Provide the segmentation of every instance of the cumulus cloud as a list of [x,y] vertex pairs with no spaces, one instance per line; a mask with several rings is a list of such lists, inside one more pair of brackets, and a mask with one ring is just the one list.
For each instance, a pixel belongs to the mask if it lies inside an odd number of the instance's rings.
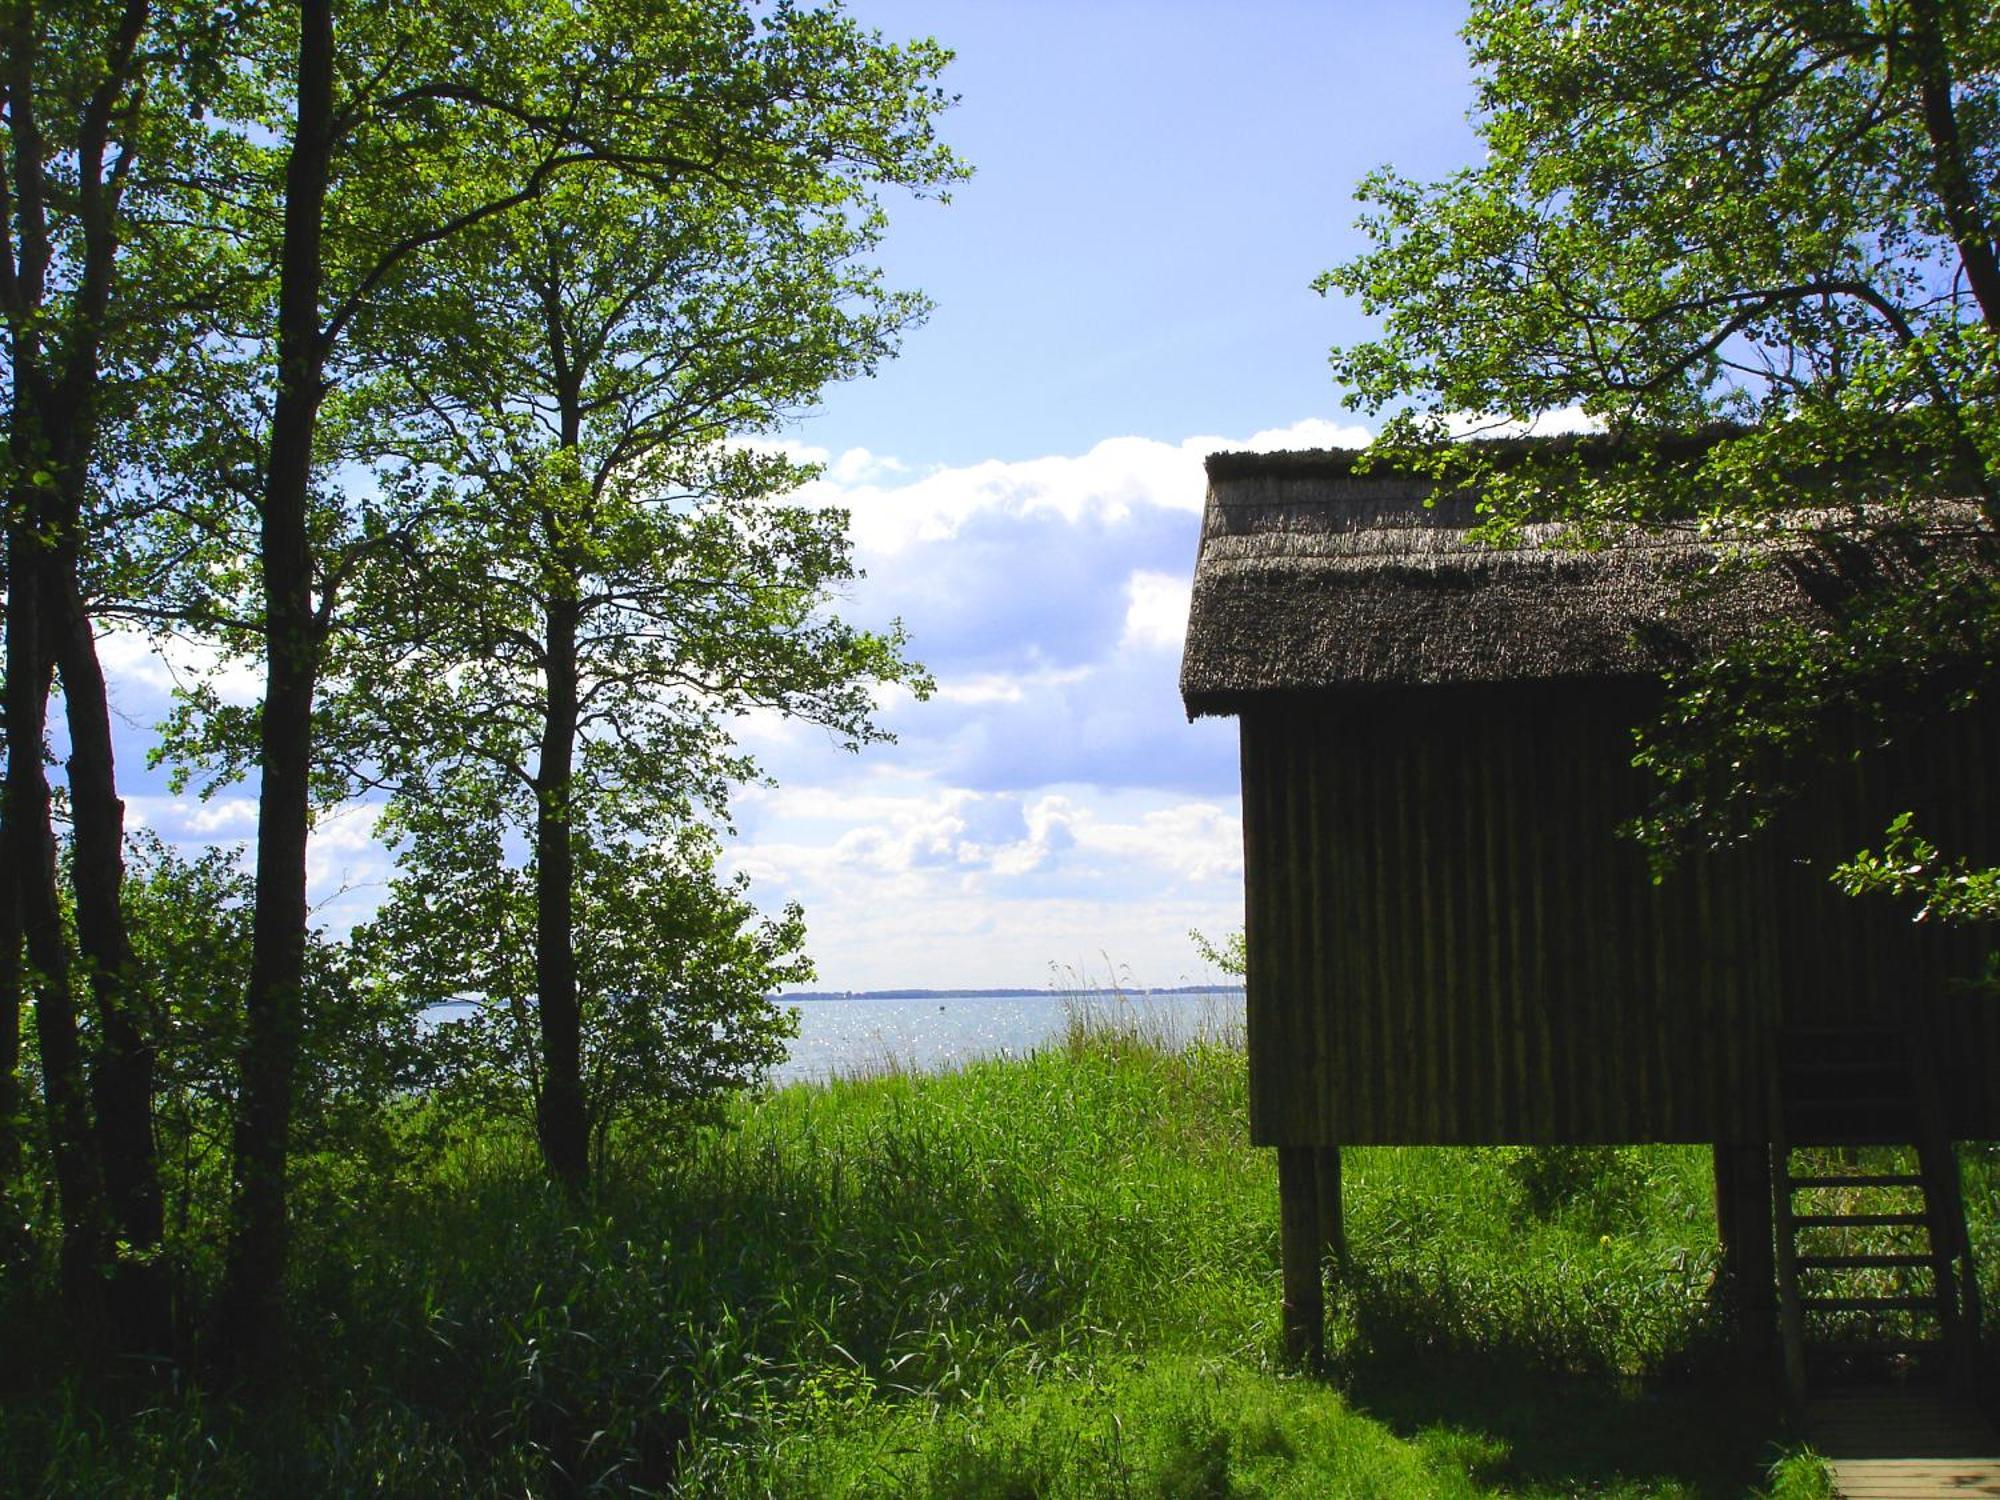
[[1126,581],[1126,609],[1122,644],[1141,649],[1180,648],[1184,637],[1191,595],[1191,577],[1144,570],[1134,572]]
[[[804,903],[823,982],[854,988],[914,983],[1037,984],[1050,963],[1072,963],[1098,950],[1077,950],[1078,936],[1089,934],[1133,971],[1137,983],[1176,983],[1193,957],[1184,932],[1195,924],[1219,931],[1240,923],[1241,826],[1230,807],[1142,792],[1102,793],[1076,786],[1030,794],[987,793],[904,778],[865,776],[856,782],[759,792],[746,810],[744,837],[729,850],[730,867],[750,875],[762,900],[798,899]],[[897,968],[913,926],[933,945],[919,969]]]
[[97,637],[98,657],[109,681],[128,705],[137,698],[152,712],[162,712],[172,691],[204,680],[228,703],[245,706],[260,701],[263,684],[261,670],[256,663],[228,656],[210,643],[179,637],[153,637],[130,627],[113,627]]
[[1366,429],[1315,419],[1259,432],[1244,440],[1202,435],[1174,443],[1130,436],[1104,439],[1085,453],[947,467],[902,479],[903,467],[859,449],[836,458],[798,443],[786,451],[829,465],[828,472],[804,493],[807,498],[844,505],[852,514],[854,538],[863,555],[886,556],[922,543],[950,540],[981,514],[1022,521],[1045,515],[1072,526],[1092,518],[1116,527],[1144,508],[1164,508],[1198,516],[1204,497],[1203,459],[1214,451],[1359,446],[1370,440]]

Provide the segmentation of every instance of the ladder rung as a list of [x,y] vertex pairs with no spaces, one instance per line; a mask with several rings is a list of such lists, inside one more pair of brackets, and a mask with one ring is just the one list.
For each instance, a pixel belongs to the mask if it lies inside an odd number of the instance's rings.
[[1912,1267],[1928,1267],[1934,1265],[1934,1257],[1926,1254],[1854,1254],[1856,1255],[1798,1256],[1794,1263],[1799,1270],[1819,1270]]
[[1801,1295],[1800,1307],[1807,1311],[1854,1311],[1937,1310],[1937,1300],[1932,1297],[1892,1296],[1878,1296],[1826,1297]]
[[1920,1175],[1904,1174],[1870,1175],[1862,1174],[1828,1175],[1813,1175],[1787,1178],[1788,1185],[1795,1190],[1800,1189],[1851,1187],[1865,1188],[1920,1187],[1925,1183]]
[[1827,1354],[1915,1354],[1940,1350],[1945,1346],[1941,1339],[1876,1339],[1843,1341],[1806,1339],[1805,1346],[1813,1352]]
[[1924,1225],[1928,1223],[1928,1214],[1920,1212],[1898,1212],[1896,1213],[1795,1215],[1792,1221],[1797,1228],[1827,1227],[1911,1225]]

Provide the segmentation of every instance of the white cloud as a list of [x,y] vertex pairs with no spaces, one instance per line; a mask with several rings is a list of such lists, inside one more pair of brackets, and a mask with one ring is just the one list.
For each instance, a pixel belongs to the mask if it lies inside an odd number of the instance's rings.
[[940,680],[934,696],[940,701],[974,706],[1001,703],[1020,703],[1041,692],[1084,681],[1092,675],[1089,666],[1015,673],[988,673],[952,681]]
[[376,838],[376,828],[382,809],[378,804],[356,803],[339,809],[315,822],[308,847],[307,873],[314,920],[339,934],[372,914],[381,901],[394,868],[391,855]]
[[1183,643],[1191,597],[1191,577],[1141,570],[1133,573],[1126,582],[1127,603],[1122,644],[1143,649],[1179,649]]
[[1367,446],[1374,438],[1367,428],[1354,424],[1342,424],[1314,418],[1301,420],[1286,427],[1262,430],[1240,443],[1218,440],[1216,451],[1235,449],[1263,452],[1323,449],[1353,449]]
[[255,833],[257,818],[257,803],[254,798],[245,796],[219,796],[208,800],[178,804],[185,810],[180,819],[181,826],[187,831],[207,839],[231,839],[251,837]]
[[99,634],[96,643],[100,663],[114,689],[137,689],[141,697],[163,700],[175,689],[206,680],[227,704],[252,705],[262,699],[263,671],[257,662],[228,656],[213,643],[176,636],[156,638],[128,627],[115,627]]
[[1174,443],[1138,437],[1105,438],[1084,454],[943,468],[893,484],[881,483],[884,472],[901,467],[868,454],[866,464],[844,454],[803,497],[849,508],[857,547],[867,557],[889,556],[919,543],[945,541],[959,534],[976,516],[995,515],[1020,520],[1049,515],[1073,526],[1089,518],[1116,525],[1141,507],[1158,507],[1198,514],[1206,492],[1202,464],[1207,454],[1226,449],[1271,449],[1359,445],[1369,439],[1366,429],[1310,420],[1257,433],[1245,441],[1202,435]]
[[1240,873],[1243,867],[1241,818],[1209,803],[1186,803],[1148,812],[1136,823],[1110,823],[1084,818],[1073,825],[1079,847],[1158,867],[1188,880],[1197,882]]
[[1601,420],[1586,414],[1580,407],[1572,406],[1539,414],[1525,422],[1507,417],[1474,413],[1450,413],[1445,418],[1447,431],[1454,438],[1509,438],[1525,436],[1548,437],[1563,435],[1600,432],[1604,429]]

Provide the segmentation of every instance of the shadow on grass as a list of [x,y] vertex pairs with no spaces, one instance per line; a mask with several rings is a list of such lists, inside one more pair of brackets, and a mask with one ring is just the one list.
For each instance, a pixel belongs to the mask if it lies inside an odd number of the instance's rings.
[[1619,1373],[1570,1319],[1478,1319],[1450,1292],[1410,1275],[1356,1267],[1334,1295],[1339,1343],[1329,1373],[1353,1406],[1405,1438],[1459,1459],[1478,1481],[1530,1493],[1619,1493],[1628,1488],[1654,1493],[1663,1482],[1706,1500],[1737,1500],[1764,1482],[1787,1437],[1775,1373],[1758,1377],[1724,1344],[1712,1311],[1642,1374]]

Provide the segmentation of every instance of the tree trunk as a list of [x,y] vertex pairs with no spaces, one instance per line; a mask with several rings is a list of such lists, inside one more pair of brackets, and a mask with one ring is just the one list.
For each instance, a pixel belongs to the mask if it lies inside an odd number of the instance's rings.
[[572,822],[573,774],[578,692],[577,650],[578,606],[572,597],[550,598],[547,607],[547,696],[537,777],[536,844],[536,979],[543,1071],[536,1113],[540,1143],[550,1173],[569,1193],[580,1194],[588,1183],[589,1133],[581,1077],[581,1026],[574,938],[574,843]]
[[[113,1290],[124,1348],[160,1348],[166,1304],[159,1256],[161,1213],[152,1137],[152,1058],[121,908],[123,811],[116,798],[105,687],[77,587],[83,516],[96,446],[102,345],[117,283],[125,142],[118,167],[106,168],[114,131],[131,128],[139,95],[134,62],[151,13],[148,0],[125,0],[102,39],[101,71],[81,112],[60,125],[75,130],[73,151],[43,137],[38,119],[46,26],[30,5],[19,8],[5,37],[14,218],[6,302],[10,325],[13,416],[8,445],[17,473],[34,476],[16,495],[15,588],[27,590],[19,618],[9,617],[34,660],[9,738],[12,755],[34,761],[7,853],[16,906],[4,923],[8,977],[0,982],[9,1019],[0,1023],[0,1116],[12,1119],[19,1026],[19,945],[24,930],[43,991],[55,999],[44,1026],[38,997],[38,1031],[65,1061],[49,1098],[64,1135],[74,1137],[83,1119],[81,1057],[59,910],[53,888],[53,848],[40,755],[52,666],[62,673],[74,754],[70,764],[77,937],[98,1017],[89,1073],[99,1182],[87,1192],[108,1191],[111,1228],[136,1254],[116,1260]],[[59,158],[73,171],[69,191],[52,195],[45,168]],[[58,263],[75,275],[69,296],[51,300],[47,277]],[[51,215],[78,231],[57,255],[48,223]]]
[[330,0],[302,0],[294,139],[287,164],[278,315],[278,379],[263,500],[261,556],[266,617],[266,688],[260,722],[260,791],[251,970],[246,997],[246,1029],[233,1148],[234,1172],[231,1233],[219,1320],[223,1354],[240,1373],[268,1378],[280,1374],[288,1144],[302,1028],[312,705],[323,640],[312,602],[313,571],[307,512],[314,434],[321,401],[325,348],[319,322],[323,234],[333,126],[333,30]]
[[1969,168],[1956,117],[1951,52],[1937,0],[1917,0],[1908,8],[1924,128],[1931,148],[1931,185],[1987,330],[2000,332],[2000,253],[1996,251],[1990,220],[1975,175]]
[[105,682],[87,615],[77,591],[77,561],[73,546],[56,552],[47,617],[58,633],[52,651],[62,681],[71,748],[67,769],[71,796],[73,881],[78,949],[88,975],[98,1021],[98,1045],[90,1076],[98,1142],[112,1222],[123,1245],[110,1288],[117,1335],[125,1352],[165,1353],[170,1337],[170,1288],[161,1251],[164,1219],[153,1122],[157,1028],[147,1012],[143,981],[131,946],[122,907],[124,807],[116,792],[114,758]]
[[22,1000],[21,944],[23,940],[19,880],[22,853],[14,848],[12,836],[14,823],[6,803],[12,799],[0,795],[0,1220],[0,1267],[12,1266],[21,1247],[10,1240],[15,1216],[6,1211],[3,1196],[21,1171],[23,1106],[20,1075]]
[[[101,1278],[109,1251],[102,1174],[91,1129],[76,1014],[70,987],[69,958],[58,898],[49,788],[42,761],[51,670],[44,650],[47,548],[36,532],[43,506],[33,493],[13,496],[17,524],[9,529],[5,712],[8,761],[5,794],[6,857],[17,884],[19,920],[31,970],[49,1141],[63,1218],[61,1276],[65,1297],[91,1337],[101,1316]],[[16,426],[15,452],[34,451],[36,444]]]

